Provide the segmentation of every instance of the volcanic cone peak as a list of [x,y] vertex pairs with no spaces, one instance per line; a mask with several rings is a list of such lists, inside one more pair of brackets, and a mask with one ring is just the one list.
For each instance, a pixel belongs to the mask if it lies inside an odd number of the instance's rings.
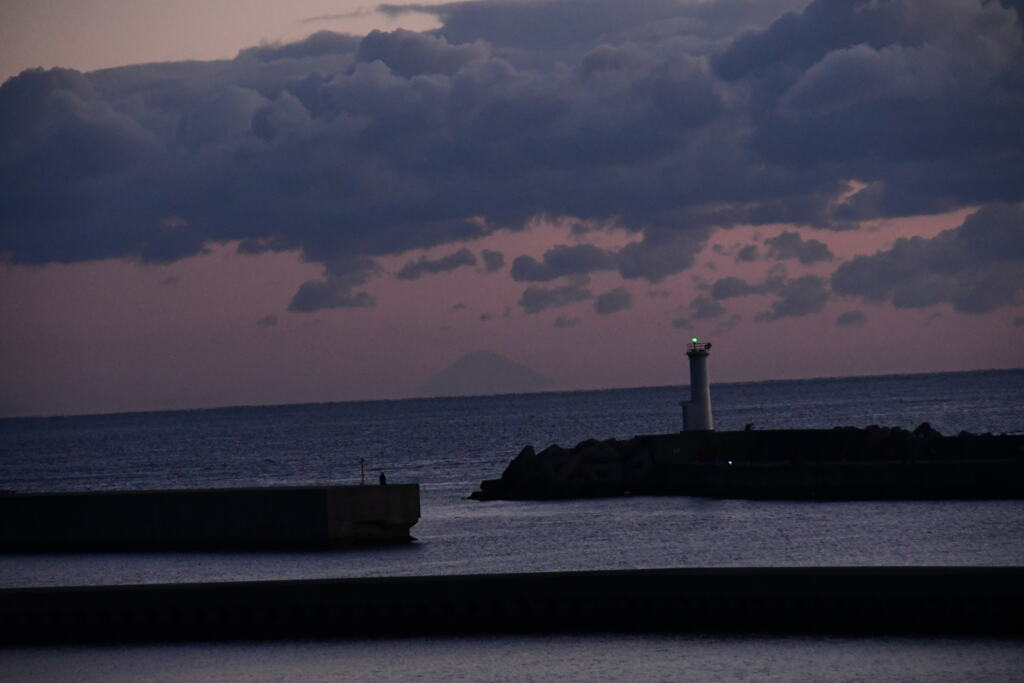
[[481,395],[513,393],[528,393],[542,391],[552,388],[555,383],[548,378],[525,366],[493,352],[485,351],[476,351],[464,355],[447,368],[422,384],[420,388],[424,394],[434,396]]

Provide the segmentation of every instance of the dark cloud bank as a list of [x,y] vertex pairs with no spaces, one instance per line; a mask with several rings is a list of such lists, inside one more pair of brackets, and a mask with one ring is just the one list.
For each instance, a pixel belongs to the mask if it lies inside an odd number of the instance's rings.
[[[540,0],[528,3],[498,0],[429,6],[389,5],[382,12],[433,12],[443,25],[431,33],[375,32],[362,38],[323,32],[293,44],[252,48],[227,61],[137,65],[84,74],[62,69],[27,71],[0,86],[0,251],[15,263],[38,264],[120,257],[167,263],[198,253],[209,243],[238,240],[244,253],[295,249],[324,268],[323,278],[303,284],[289,307],[295,311],[374,305],[361,286],[378,272],[375,257],[446,244],[456,250],[442,259],[410,261],[397,276],[408,279],[478,263],[477,256],[457,244],[502,228],[521,228],[536,216],[563,216],[626,227],[641,238],[618,251],[582,245],[558,247],[539,258],[513,258],[510,275],[528,285],[520,303],[527,313],[595,297],[582,278],[600,269],[655,282],[691,266],[712,230],[736,224],[789,222],[821,229],[848,229],[861,222],[987,204],[961,227],[930,240],[902,240],[888,250],[840,265],[830,285],[833,293],[910,307],[949,301],[961,312],[982,312],[1020,300],[1023,242],[1020,203],[1024,198],[1024,53],[1015,3],[968,0],[724,0],[720,2]],[[830,294],[824,278],[808,276],[748,286],[778,296],[763,320],[819,311]],[[785,233],[765,242],[765,256],[811,264],[833,258],[824,242]],[[698,317],[716,313],[719,299],[751,292],[722,283],[691,311]],[[632,302],[624,288],[597,297],[598,312],[622,310]],[[483,251],[478,258],[488,272],[504,267],[504,254]],[[756,246],[739,251],[738,260],[758,259]],[[568,284],[538,285],[568,276]]]
[[966,313],[984,313],[1020,302],[1024,287],[1024,206],[991,205],[969,216],[961,226],[943,232],[931,239],[916,237],[898,239],[892,247],[870,256],[859,256],[841,265],[832,276],[832,288],[835,293],[858,296],[873,301],[890,301],[898,308],[924,307],[940,303],[951,303],[956,310]]

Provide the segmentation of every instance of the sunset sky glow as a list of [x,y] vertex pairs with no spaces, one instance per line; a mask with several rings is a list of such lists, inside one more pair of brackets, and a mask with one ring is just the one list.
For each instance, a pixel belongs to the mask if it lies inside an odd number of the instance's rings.
[[0,5],[0,281],[0,417],[415,397],[424,382],[469,352],[488,350],[534,369],[566,390],[687,383],[684,349],[691,336],[714,342],[713,382],[1020,367],[1024,361],[1024,3],[1008,0],[645,0],[493,0],[372,7],[355,1],[81,1]]

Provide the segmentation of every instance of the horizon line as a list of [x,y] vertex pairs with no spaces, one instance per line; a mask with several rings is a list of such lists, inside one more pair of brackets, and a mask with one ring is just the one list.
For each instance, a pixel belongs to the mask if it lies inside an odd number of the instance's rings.
[[[307,401],[292,403],[246,403],[161,409],[123,410],[89,413],[29,414],[0,415],[0,422],[10,420],[41,420],[90,417],[109,417],[123,415],[138,415],[164,413],[174,413],[261,408],[272,408],[370,403],[394,403],[398,402],[477,398],[494,398],[510,396],[519,396],[661,389],[689,387],[689,383],[676,384],[629,386],[616,386],[576,389],[555,389],[533,392],[512,392],[489,394],[473,394],[410,396],[392,398]],[[997,368],[997,367],[966,370],[949,370],[897,373],[864,374],[785,378],[712,382],[711,385],[743,385],[785,382],[803,382],[829,380],[864,379],[890,377],[908,377],[912,376],[1024,371],[1024,367]]]

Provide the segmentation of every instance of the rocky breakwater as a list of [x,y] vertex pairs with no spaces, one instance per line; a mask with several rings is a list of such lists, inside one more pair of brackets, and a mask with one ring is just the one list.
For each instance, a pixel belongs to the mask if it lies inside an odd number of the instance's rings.
[[768,430],[717,432],[709,431],[637,436],[628,440],[586,440],[569,449],[553,445],[538,453],[528,445],[509,463],[499,479],[485,480],[470,497],[478,500],[517,499],[561,499],[639,494],[684,495],[725,498],[819,500],[977,498],[1024,498],[1024,435],[977,435],[963,432],[955,436],[942,436],[925,422],[913,431],[873,426],[865,428],[842,427],[826,430]]

